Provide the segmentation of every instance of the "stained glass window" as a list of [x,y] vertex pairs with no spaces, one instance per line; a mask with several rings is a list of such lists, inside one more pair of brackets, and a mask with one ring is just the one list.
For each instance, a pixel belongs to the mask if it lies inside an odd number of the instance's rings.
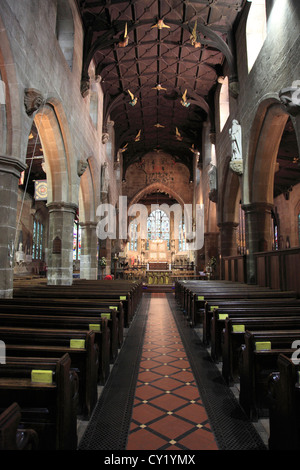
[[180,221],[179,226],[179,251],[184,251],[187,249],[186,246],[186,240],[185,225],[183,221]]
[[[166,240],[168,248],[169,250],[170,236],[170,221],[168,215],[164,211],[157,209],[150,214],[147,220],[147,241],[152,240]],[[148,247],[148,242],[147,245]]]
[[42,259],[43,253],[43,224],[42,224],[38,221],[34,220],[33,233],[33,242],[32,255],[32,259],[39,260],[37,259]]
[[132,251],[137,251],[137,241],[138,237],[137,232],[137,225],[135,222],[131,222],[129,228],[129,234],[130,240],[128,248]]
[[73,260],[80,260],[81,248],[81,228],[77,220],[74,222],[73,231]]

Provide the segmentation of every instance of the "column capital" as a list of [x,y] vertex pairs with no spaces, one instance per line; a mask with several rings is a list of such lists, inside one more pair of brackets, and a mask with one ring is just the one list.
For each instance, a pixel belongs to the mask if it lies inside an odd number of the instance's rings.
[[239,223],[237,222],[232,221],[228,221],[226,222],[221,222],[217,224],[220,229],[220,230],[227,229],[237,228],[239,225]]
[[78,208],[78,205],[73,203],[64,202],[60,202],[54,201],[55,202],[48,203],[47,206],[49,210],[49,213],[54,212],[69,212],[75,214]]
[[12,174],[18,178],[20,177],[21,172],[25,170],[27,165],[16,158],[11,156],[5,156],[7,155],[1,156],[0,154],[0,172],[8,173]]
[[79,224],[81,228],[89,228],[93,229],[97,227],[97,222],[90,221],[84,222],[80,222],[79,220]]
[[241,206],[245,213],[265,212],[270,212],[273,210],[274,206],[275,205],[270,203],[264,202],[252,202],[254,203],[244,204]]

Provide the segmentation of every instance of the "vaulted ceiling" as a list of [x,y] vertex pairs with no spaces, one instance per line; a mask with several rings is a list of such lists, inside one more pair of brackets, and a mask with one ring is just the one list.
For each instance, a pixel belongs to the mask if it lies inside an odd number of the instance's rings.
[[78,0],[85,33],[84,58],[81,89],[83,96],[88,93],[90,84],[88,70],[93,59],[104,93],[104,133],[109,120],[114,122],[116,149],[122,151],[124,169],[150,151],[165,151],[186,165],[192,171],[193,152],[201,149],[202,126],[206,120],[214,133],[214,92],[219,78],[223,73],[223,63],[226,58],[229,69],[230,84],[237,83],[235,57],[232,30],[234,23],[246,0],[112,0],[106,1]]

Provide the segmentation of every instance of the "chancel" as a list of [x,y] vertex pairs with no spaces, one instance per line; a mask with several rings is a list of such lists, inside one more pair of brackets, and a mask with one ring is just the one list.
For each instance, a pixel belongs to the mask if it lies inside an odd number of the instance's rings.
[[52,0],[36,2],[29,0],[0,1],[0,450],[103,451],[102,465],[174,464],[203,464],[201,450],[298,450],[300,446],[299,415],[300,265],[300,125],[299,0],[162,0]]

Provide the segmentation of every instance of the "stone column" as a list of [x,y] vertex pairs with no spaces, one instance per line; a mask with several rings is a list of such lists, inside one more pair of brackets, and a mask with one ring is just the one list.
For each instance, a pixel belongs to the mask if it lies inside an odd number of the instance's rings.
[[49,285],[71,285],[73,281],[73,232],[74,220],[77,207],[75,204],[60,202],[62,203],[54,202],[47,205],[49,212],[49,235],[48,258],[48,271],[47,276]]
[[[220,245],[220,252],[222,259],[223,257],[236,256],[237,254],[237,248],[236,231],[239,224],[235,222],[231,222],[227,222],[219,223],[218,226],[220,229],[220,237],[219,241]],[[225,279],[224,265],[221,259],[220,266],[220,273],[221,279]]]
[[236,231],[239,224],[235,222],[224,222],[217,225],[220,227],[220,252],[222,257],[227,256],[233,256],[237,255],[237,250]]
[[18,184],[21,172],[25,169],[25,165],[13,157],[4,156],[0,156],[0,298],[9,298],[13,296],[13,280],[14,258],[14,248],[16,231],[17,215]]
[[245,213],[245,231],[247,255],[247,282],[251,284],[256,283],[256,270],[254,253],[268,251],[272,251],[273,232],[271,212],[273,208],[273,204],[263,203],[258,203],[246,204],[241,207]]
[[203,267],[206,267],[210,258],[215,257],[217,261],[217,265],[216,272],[213,274],[218,277],[219,275],[219,268],[218,264],[219,256],[219,236],[220,236],[219,232],[208,232],[204,234],[205,259],[205,266]]
[[96,231],[97,223],[93,222],[89,222],[85,223],[80,223],[81,231],[81,244],[80,267],[80,279],[97,279],[98,268],[97,263],[97,235]]

